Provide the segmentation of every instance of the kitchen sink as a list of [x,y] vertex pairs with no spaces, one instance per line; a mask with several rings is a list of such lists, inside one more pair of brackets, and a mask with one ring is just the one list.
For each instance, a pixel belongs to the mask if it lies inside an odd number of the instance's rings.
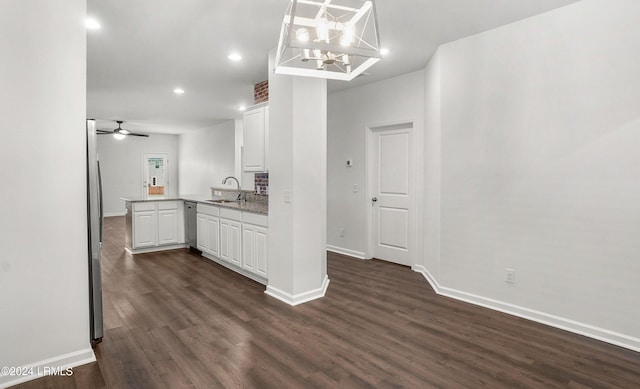
[[218,200],[205,200],[208,202],[216,203],[220,204],[229,203],[233,203],[240,202],[237,200],[230,200],[224,199],[220,199]]

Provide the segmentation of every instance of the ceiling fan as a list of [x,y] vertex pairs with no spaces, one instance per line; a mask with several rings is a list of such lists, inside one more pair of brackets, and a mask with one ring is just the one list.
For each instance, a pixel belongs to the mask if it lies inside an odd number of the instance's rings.
[[123,139],[127,136],[150,137],[146,134],[134,133],[120,127],[123,122],[124,121],[118,120],[115,122],[118,123],[118,128],[112,130],[110,129],[97,129],[97,135],[104,135],[109,134],[113,135],[117,139]]

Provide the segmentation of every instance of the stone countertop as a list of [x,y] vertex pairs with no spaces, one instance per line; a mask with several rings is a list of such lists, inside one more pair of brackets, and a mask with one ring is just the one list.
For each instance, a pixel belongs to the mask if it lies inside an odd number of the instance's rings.
[[210,200],[219,200],[224,198],[219,196],[205,195],[151,195],[147,196],[131,196],[121,197],[122,200],[129,202],[171,201],[192,201],[204,204],[239,210],[268,215],[268,203],[266,202],[252,201],[238,202],[215,203]]

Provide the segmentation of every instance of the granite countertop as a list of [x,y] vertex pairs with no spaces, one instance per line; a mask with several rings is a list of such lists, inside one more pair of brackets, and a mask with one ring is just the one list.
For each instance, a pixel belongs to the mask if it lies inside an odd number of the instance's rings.
[[233,202],[217,203],[209,201],[200,201],[205,204],[240,210],[245,211],[267,215],[268,215],[268,203],[262,202],[249,201],[241,202]]
[[149,195],[147,196],[131,196],[121,197],[122,200],[129,202],[171,201],[192,201],[210,205],[239,210],[268,215],[268,202],[258,201],[235,202],[215,203],[210,200],[221,200],[226,198],[220,196],[204,195]]

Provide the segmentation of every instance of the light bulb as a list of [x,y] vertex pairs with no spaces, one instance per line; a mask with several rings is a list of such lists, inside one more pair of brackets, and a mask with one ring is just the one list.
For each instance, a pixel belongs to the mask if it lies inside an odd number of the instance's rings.
[[113,136],[116,140],[122,140],[126,138],[127,137],[123,134],[118,133],[114,133]]
[[309,31],[305,28],[298,28],[300,29],[296,30],[296,38],[298,41],[305,42],[309,40]]
[[301,49],[301,61],[304,62],[308,62],[310,59],[310,49]]
[[340,44],[343,46],[349,46],[353,43],[355,34],[354,33],[354,26],[349,24],[345,24],[344,27],[342,34],[340,38]]
[[326,41],[328,44],[329,38],[329,31],[328,20],[325,18],[321,18],[319,21],[318,25],[316,28],[316,32],[317,36],[320,41]]

